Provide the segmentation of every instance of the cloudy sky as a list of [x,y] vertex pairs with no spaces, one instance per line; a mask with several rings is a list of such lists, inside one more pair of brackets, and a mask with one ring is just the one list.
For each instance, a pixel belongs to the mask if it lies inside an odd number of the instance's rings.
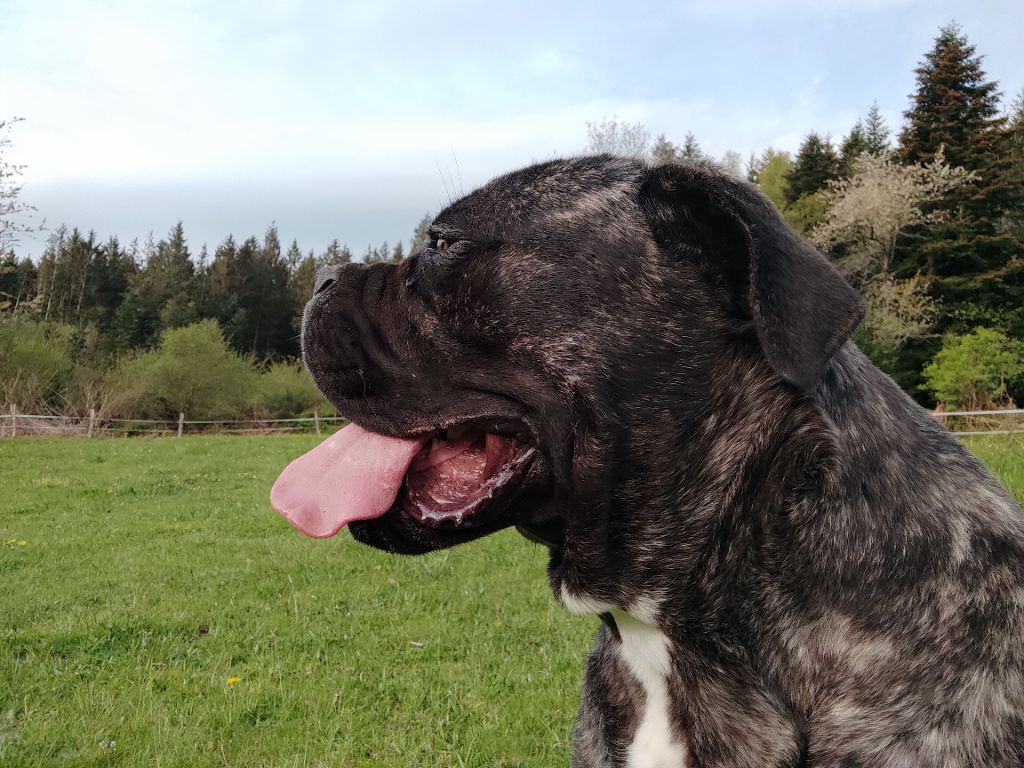
[[[25,164],[23,197],[51,227],[62,222],[126,240],[154,231],[158,238],[181,219],[194,253],[204,241],[213,247],[227,234],[260,234],[275,220],[283,240],[318,249],[335,236],[359,252],[384,240],[408,239],[418,218],[498,172],[556,154],[582,151],[587,143],[586,123],[614,115],[679,141],[691,130],[710,153],[760,151],[769,145],[793,151],[810,129],[840,135],[877,100],[891,127],[898,127],[914,84],[913,70],[942,25],[955,19],[985,58],[985,67],[1010,99],[1024,86],[1024,59],[1018,38],[1024,22],[1021,0],[690,0],[638,2],[518,2],[507,8],[458,0],[343,2],[237,2],[150,2],[143,0],[0,0],[0,117],[25,117],[12,131],[8,159]],[[18,252],[38,255],[44,237],[23,240]]]

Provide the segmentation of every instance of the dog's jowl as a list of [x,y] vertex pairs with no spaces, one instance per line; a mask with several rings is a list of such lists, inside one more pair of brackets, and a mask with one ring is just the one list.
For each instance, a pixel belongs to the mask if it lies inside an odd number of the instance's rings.
[[547,162],[498,178],[444,210],[432,224],[430,246],[401,263],[323,269],[304,317],[305,362],[321,390],[353,423],[287,468],[271,492],[274,505],[310,536],[331,536],[347,523],[355,539],[390,552],[419,553],[463,543],[509,526],[550,549],[549,579],[555,595],[569,610],[595,615],[596,634],[574,733],[573,766],[694,767],[1020,768],[1024,758],[1024,513],[998,481],[927,413],[912,402],[848,340],[863,315],[862,300],[824,258],[789,229],[768,201],[742,181],[699,167],[647,165],[603,156]]

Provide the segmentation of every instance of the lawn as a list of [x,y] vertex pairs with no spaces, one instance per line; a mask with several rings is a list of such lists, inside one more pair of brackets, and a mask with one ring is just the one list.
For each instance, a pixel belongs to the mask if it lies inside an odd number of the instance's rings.
[[[595,621],[570,616],[556,605],[545,584],[545,552],[510,531],[464,548],[418,558],[395,558],[358,546],[345,534],[324,542],[307,539],[295,532],[266,504],[267,489],[286,462],[316,442],[314,437],[189,437],[181,439],[20,439],[0,444],[0,766],[565,766],[582,667]],[[975,438],[970,445],[1024,499],[1024,440],[1016,437]]]

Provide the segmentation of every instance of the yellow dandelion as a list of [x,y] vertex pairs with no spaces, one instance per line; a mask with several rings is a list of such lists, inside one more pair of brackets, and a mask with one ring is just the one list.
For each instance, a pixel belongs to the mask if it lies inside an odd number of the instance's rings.
[[238,684],[241,680],[241,678],[234,676],[228,677],[226,681],[228,686],[234,686]]
[[27,541],[22,539],[17,542],[17,545],[22,547],[27,545]]

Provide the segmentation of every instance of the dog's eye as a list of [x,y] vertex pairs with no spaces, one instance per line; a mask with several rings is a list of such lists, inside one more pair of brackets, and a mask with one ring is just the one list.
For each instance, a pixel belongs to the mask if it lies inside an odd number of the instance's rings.
[[450,246],[450,242],[444,238],[438,238],[435,245],[435,250],[442,252],[447,252]]

